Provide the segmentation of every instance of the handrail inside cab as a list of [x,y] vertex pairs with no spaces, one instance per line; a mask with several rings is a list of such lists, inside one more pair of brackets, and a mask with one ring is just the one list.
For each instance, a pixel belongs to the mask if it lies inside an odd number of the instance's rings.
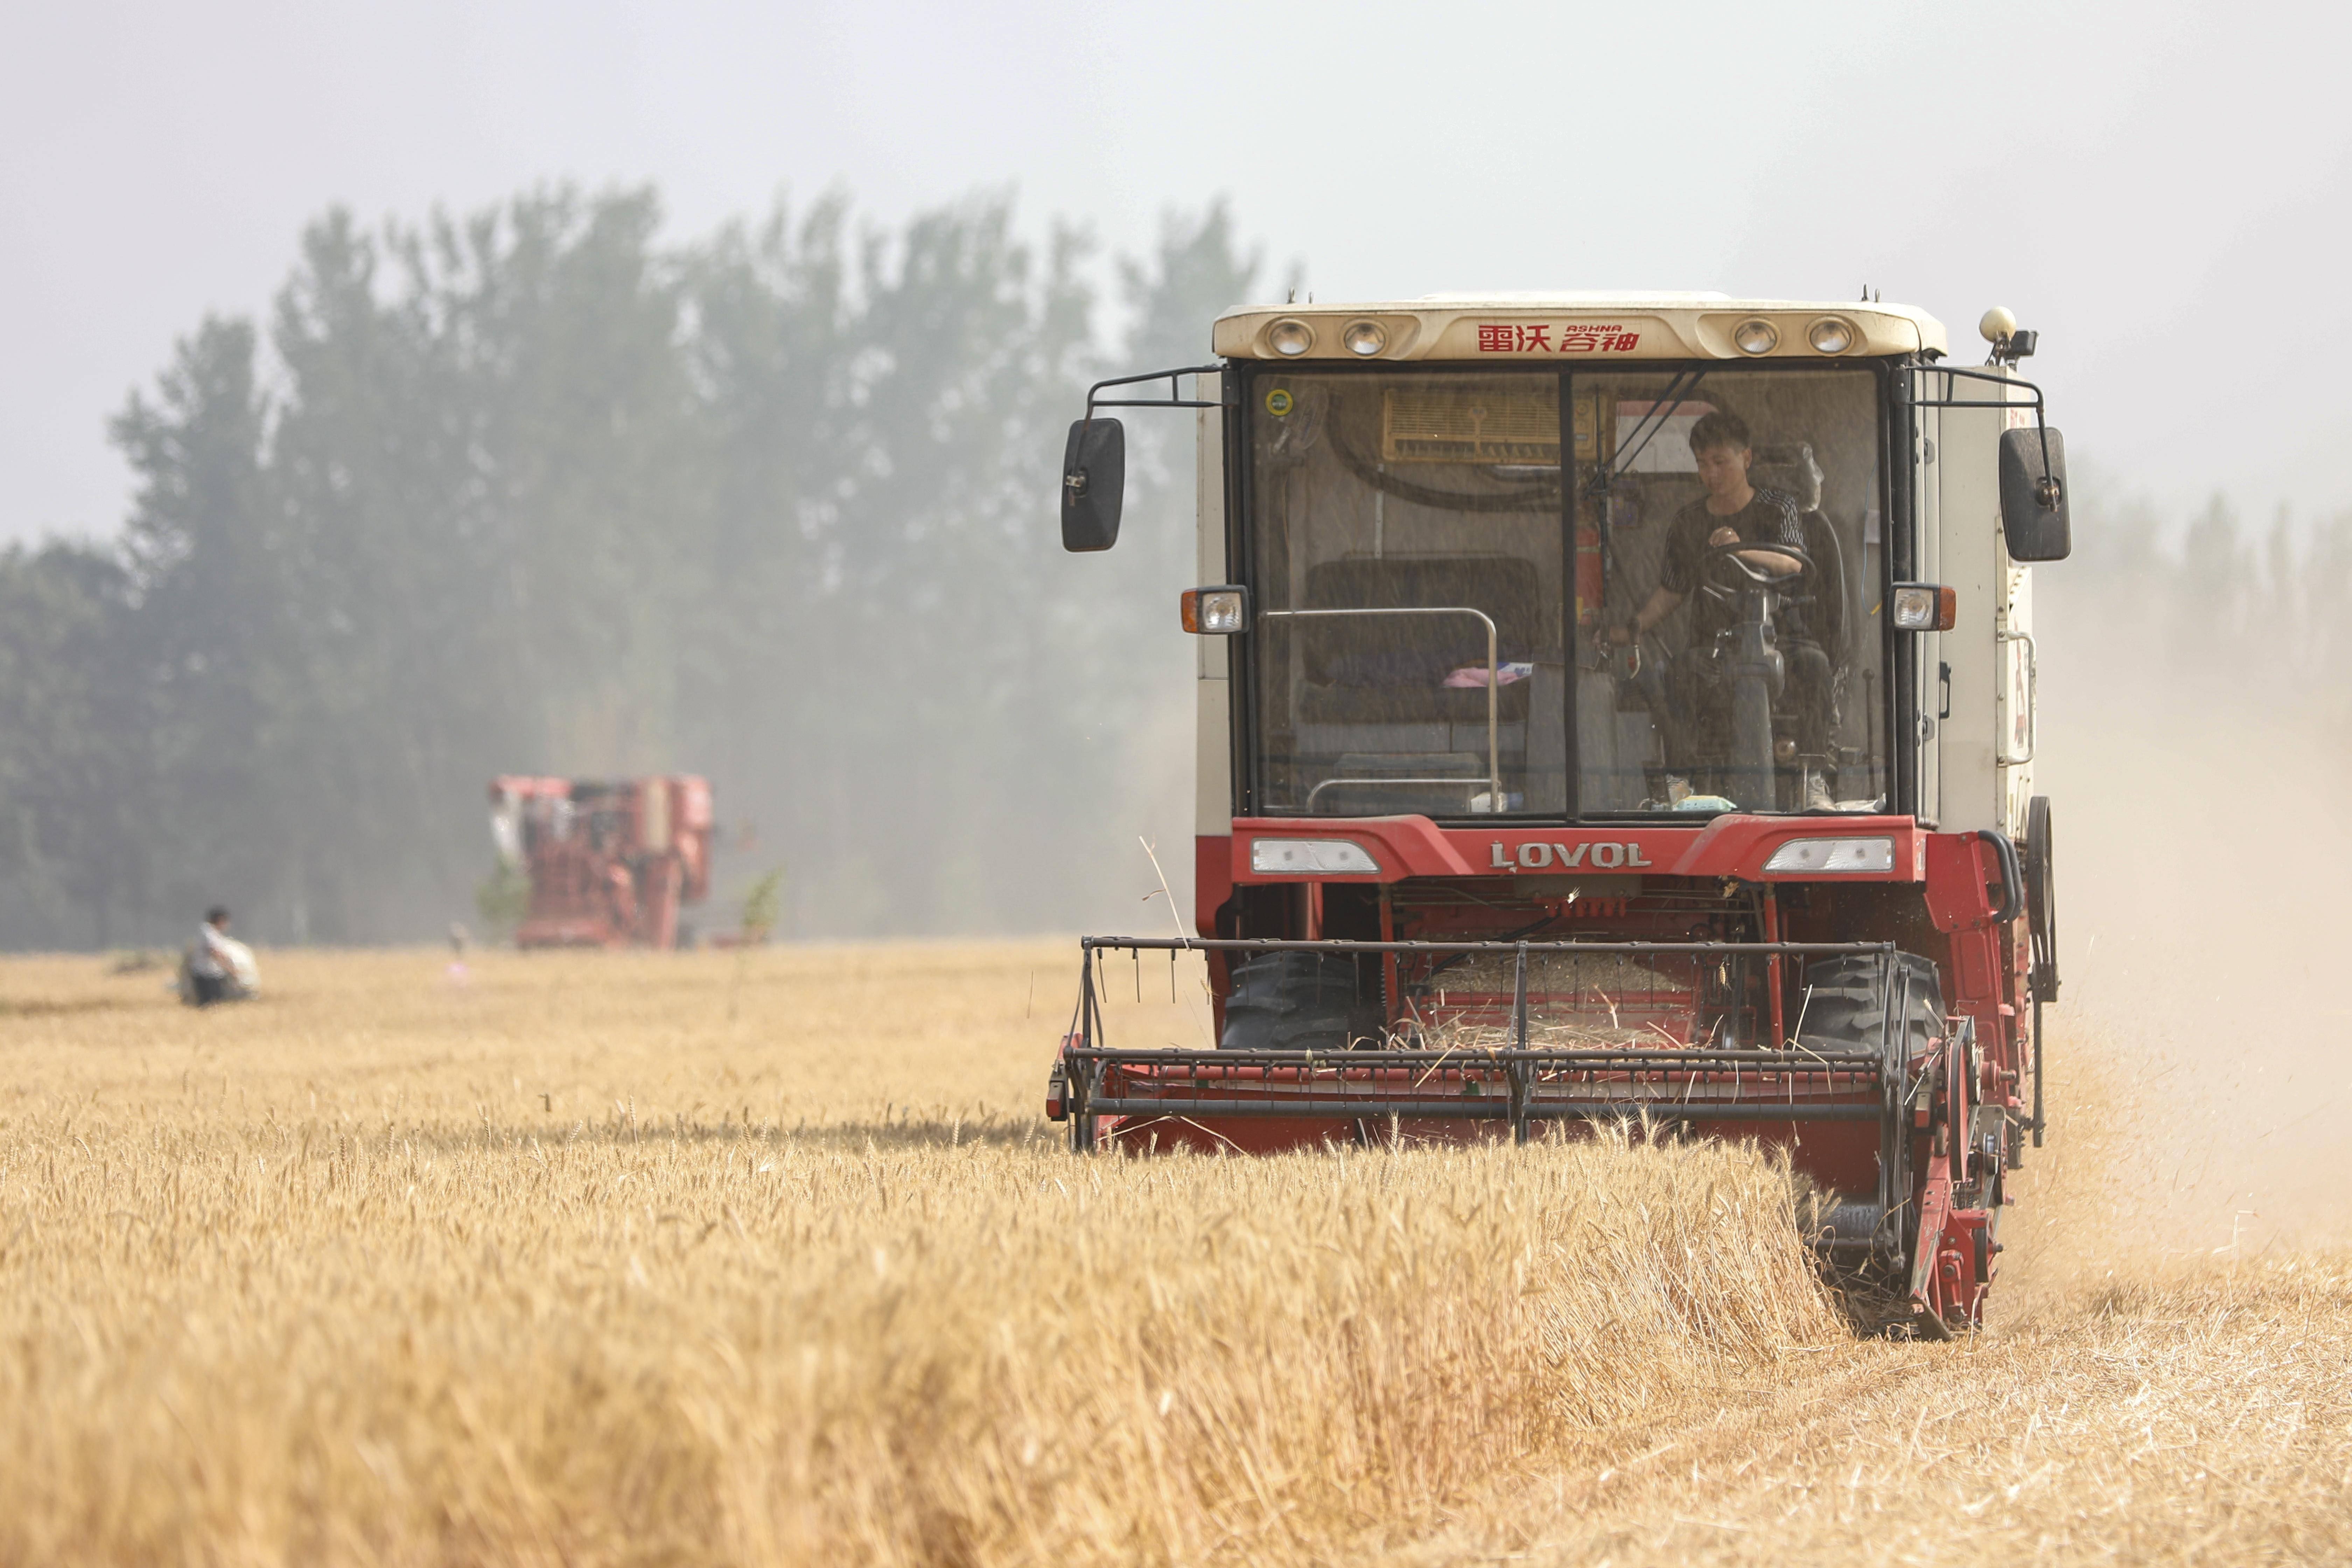
[[[1497,628],[1494,620],[1484,612],[1469,606],[1396,606],[1370,608],[1270,609],[1261,612],[1262,618],[1302,618],[1378,616],[1460,615],[1476,617],[1486,628],[1487,647],[1486,666],[1487,720],[1490,805],[1497,815],[1503,810],[1504,797],[1499,775],[1498,710],[1499,673]],[[1360,782],[1392,784],[1457,783],[1454,780],[1435,781],[1408,780],[1366,781],[1328,780],[1308,795],[1308,805],[1312,806],[1314,794],[1329,784]]]

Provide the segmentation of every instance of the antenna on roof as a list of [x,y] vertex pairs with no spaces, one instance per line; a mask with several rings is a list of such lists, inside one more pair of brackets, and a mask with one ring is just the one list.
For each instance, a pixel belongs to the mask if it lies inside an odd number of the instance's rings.
[[1293,287],[1288,291],[1286,302],[1293,305],[1297,304],[1297,288]]

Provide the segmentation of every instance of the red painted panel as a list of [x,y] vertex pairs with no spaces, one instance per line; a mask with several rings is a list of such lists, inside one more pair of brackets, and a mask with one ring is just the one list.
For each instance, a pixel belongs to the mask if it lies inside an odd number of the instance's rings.
[[[1996,851],[1975,834],[1927,834],[1926,901],[1931,919],[1938,931],[1952,931],[1987,921],[1997,912],[1997,906],[1989,891],[1987,857]],[[1999,878],[1999,867],[1990,867],[1990,877]]]
[[[1727,814],[1694,826],[1632,826],[1545,827],[1444,828],[1420,816],[1363,818],[1236,818],[1231,841],[1230,874],[1234,883],[1315,880],[1392,882],[1421,877],[1508,876],[1523,872],[1613,871],[1698,877],[1736,877],[1748,880],[1919,880],[1927,873],[1921,842],[1928,837],[1909,816],[1855,816],[1832,820]],[[1347,839],[1364,847],[1381,868],[1377,874],[1356,878],[1263,876],[1250,868],[1250,845],[1258,837]],[[1764,863],[1782,844],[1803,837],[1883,837],[1895,842],[1890,872],[1841,875],[1764,873]]]
[[1234,884],[1233,839],[1228,836],[1202,836],[1196,837],[1195,882],[1195,934],[1213,939],[1216,934],[1215,915],[1231,896]]

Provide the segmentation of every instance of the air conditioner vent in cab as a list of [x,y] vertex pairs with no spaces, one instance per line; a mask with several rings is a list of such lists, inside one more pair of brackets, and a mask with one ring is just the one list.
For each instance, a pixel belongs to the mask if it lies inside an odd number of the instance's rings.
[[1388,388],[1383,396],[1381,458],[1390,463],[1466,463],[1557,467],[1561,458],[1557,390],[1454,386]]

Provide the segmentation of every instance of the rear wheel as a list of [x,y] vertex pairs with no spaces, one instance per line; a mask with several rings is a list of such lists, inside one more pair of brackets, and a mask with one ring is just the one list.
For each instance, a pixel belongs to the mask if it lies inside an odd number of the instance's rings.
[[2037,1001],[2056,1001],[2059,987],[2054,900],[2054,844],[2050,797],[2036,795],[2029,802],[2025,847],[2022,859],[2032,963],[2032,992]]
[[1220,1047],[1226,1049],[1342,1050],[1361,1044],[1378,1045],[1383,1034],[1383,1011],[1378,1001],[1364,1001],[1357,961],[1352,954],[1287,952],[1253,955],[1234,966]]

